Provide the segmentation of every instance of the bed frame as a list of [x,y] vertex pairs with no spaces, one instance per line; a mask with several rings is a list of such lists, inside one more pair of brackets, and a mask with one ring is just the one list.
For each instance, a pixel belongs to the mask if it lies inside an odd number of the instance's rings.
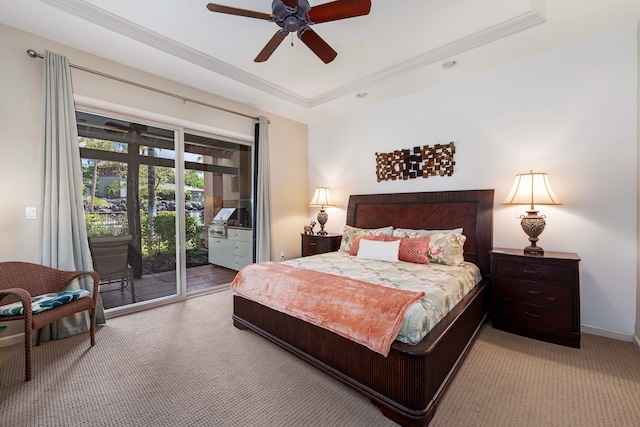
[[467,238],[464,247],[466,260],[478,265],[484,278],[417,346],[394,341],[389,356],[385,357],[334,333],[235,295],[233,320],[235,327],[252,330],[294,354],[308,363],[366,396],[389,418],[404,426],[426,426],[432,419],[439,401],[464,358],[477,332],[486,318],[490,307],[489,254],[492,244],[493,204],[494,190],[458,191],[364,195],[352,195],[348,202],[347,225],[363,228],[376,228],[392,225],[397,228],[428,229],[447,229],[462,227]]

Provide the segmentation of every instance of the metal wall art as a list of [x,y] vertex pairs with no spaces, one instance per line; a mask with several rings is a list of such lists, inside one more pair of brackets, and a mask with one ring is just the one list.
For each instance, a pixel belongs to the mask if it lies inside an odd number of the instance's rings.
[[427,178],[430,176],[452,176],[455,163],[454,159],[455,147],[453,141],[448,144],[436,144],[432,147],[427,145],[410,149],[403,149],[388,153],[376,153],[376,167],[377,181],[402,180],[412,179],[420,177]]

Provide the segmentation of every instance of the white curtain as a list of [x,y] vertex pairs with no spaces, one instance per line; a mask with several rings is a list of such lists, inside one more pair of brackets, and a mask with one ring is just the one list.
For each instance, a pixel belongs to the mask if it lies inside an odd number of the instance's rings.
[[[85,224],[82,191],[82,172],[78,141],[70,68],[66,57],[47,51],[44,58],[43,113],[43,146],[41,150],[40,168],[42,176],[40,183],[40,230],[41,243],[37,259],[40,264],[63,270],[93,270],[92,260],[89,249]],[[54,322],[51,327],[43,329],[43,339],[60,339],[89,330],[90,319],[86,311]],[[92,282],[82,278],[77,284],[80,288],[92,291]],[[104,312],[100,299],[97,314],[98,323],[104,323]]]
[[257,173],[255,195],[256,225],[256,262],[272,261],[274,258],[271,225],[270,179],[269,164],[268,119],[263,116],[259,116],[256,128],[257,162],[256,161]]

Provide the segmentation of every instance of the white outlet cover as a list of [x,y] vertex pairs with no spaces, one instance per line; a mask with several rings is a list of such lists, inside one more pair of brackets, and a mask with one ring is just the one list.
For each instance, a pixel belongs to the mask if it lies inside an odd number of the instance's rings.
[[26,207],[26,219],[35,219],[37,218],[37,214],[36,207]]

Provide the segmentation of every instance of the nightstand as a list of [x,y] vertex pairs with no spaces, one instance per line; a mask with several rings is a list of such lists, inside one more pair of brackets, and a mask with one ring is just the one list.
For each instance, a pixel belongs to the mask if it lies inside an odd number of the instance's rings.
[[545,251],[544,255],[524,255],[523,250],[496,248],[491,251],[491,274],[493,306],[493,326],[498,329],[528,337],[562,345],[580,348],[579,256],[575,253],[553,252]]
[[342,236],[341,234],[313,235],[301,234],[302,238],[302,257],[336,251],[340,248]]

